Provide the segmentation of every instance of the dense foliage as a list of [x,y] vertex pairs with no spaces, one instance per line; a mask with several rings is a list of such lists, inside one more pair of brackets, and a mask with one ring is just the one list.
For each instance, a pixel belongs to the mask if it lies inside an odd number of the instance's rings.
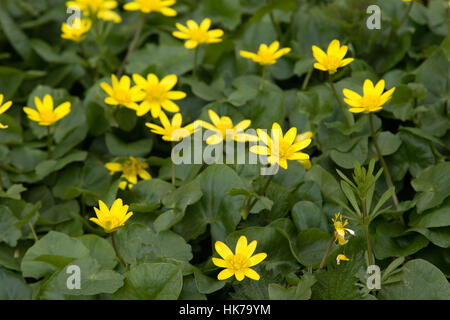
[[[449,75],[450,71],[449,1],[353,0],[179,0],[162,11],[146,13],[124,9],[125,1],[97,18],[91,14],[85,38],[61,37],[61,26],[69,17],[64,0],[0,0],[0,94],[13,105],[0,116],[0,146],[0,299],[450,299],[450,186]],[[128,106],[106,101],[113,74],[124,74],[133,79],[132,85],[157,86],[146,77],[152,73],[171,91],[185,126],[197,120],[212,122],[211,109],[220,117],[228,116],[234,124],[251,119],[250,129],[270,129],[278,122],[285,133],[292,127],[299,133],[312,132],[311,143],[301,152],[310,155],[310,163],[290,159],[273,178],[260,175],[260,164],[178,164],[172,181],[171,142],[163,138],[163,117],[157,118],[160,111],[171,120],[176,110],[170,101],[137,113],[134,109],[144,98],[136,91]],[[219,254],[228,252],[224,245],[217,250],[216,241],[221,241],[233,251],[242,234],[250,244],[239,252],[252,255],[251,241],[257,240],[255,254],[265,253],[252,268],[261,279],[231,277],[220,281]],[[396,87],[391,99],[376,112],[368,113],[348,113],[343,88],[362,94],[364,80],[385,80],[386,90]],[[354,59],[333,74],[314,68],[313,45],[325,50],[334,38],[349,47],[345,57]],[[206,18],[211,19],[211,29],[217,29],[205,44],[182,41],[188,18],[200,23]],[[261,44],[269,45],[278,40],[283,51],[273,64],[262,67],[241,50],[256,53]],[[371,261],[381,268],[381,289],[366,288],[367,268]],[[367,8],[376,3],[381,9],[381,30],[367,28]],[[44,119],[33,113],[36,106],[48,106],[47,93],[61,109]],[[70,289],[67,284],[69,265],[80,266],[81,289]],[[103,221],[103,215],[119,197],[130,208],[114,207],[120,222]],[[374,142],[370,120],[394,186],[389,188]],[[337,241],[336,214],[340,212],[348,222],[344,241]],[[131,161],[141,177],[119,173],[125,167],[124,161]]]

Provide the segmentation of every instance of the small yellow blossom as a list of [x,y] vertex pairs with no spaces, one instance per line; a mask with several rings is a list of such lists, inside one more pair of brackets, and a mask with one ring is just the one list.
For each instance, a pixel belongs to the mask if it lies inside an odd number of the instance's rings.
[[219,117],[213,110],[208,110],[209,116],[213,124],[203,121],[197,122],[203,127],[216,133],[207,138],[206,143],[209,144],[216,144],[220,143],[225,140],[225,141],[234,140],[239,142],[254,141],[258,141],[258,137],[250,134],[242,133],[251,125],[251,120],[244,120],[233,126],[232,120],[226,116]]
[[118,2],[115,0],[75,0],[73,1],[67,1],[66,4],[67,7],[77,7],[84,11],[84,15],[89,17],[92,19],[92,17],[107,21],[112,21],[116,23],[120,23],[121,19],[120,15],[111,10],[118,6]]
[[340,261],[349,261],[349,259],[343,254],[338,254],[338,257],[337,255],[336,259],[338,266],[340,263]]
[[161,108],[173,113],[179,112],[179,107],[171,100],[178,100],[186,98],[186,93],[179,91],[170,91],[176,84],[178,80],[176,75],[172,74],[165,77],[159,81],[158,77],[154,74],[148,74],[146,79],[138,74],[133,74],[133,79],[136,84],[145,94],[143,100],[137,108],[136,111],[138,116],[142,116],[151,111],[151,115],[155,118],[159,117],[161,110]]
[[34,100],[37,110],[28,107],[24,107],[23,110],[27,115],[30,120],[38,122],[41,126],[48,126],[52,125],[63,118],[70,113],[71,103],[69,102],[65,102],[60,105],[55,109],[53,108],[54,106],[53,98],[48,94],[46,94],[41,102],[40,97],[35,97]]
[[181,23],[176,23],[176,27],[177,27],[179,31],[175,31],[172,33],[174,37],[185,40],[187,40],[184,45],[188,49],[195,49],[198,45],[206,43],[217,43],[222,41],[221,37],[223,36],[224,32],[220,29],[215,29],[209,30],[211,25],[211,21],[209,18],[205,18],[199,26],[195,21],[191,20],[187,20],[187,26],[183,26]]
[[[311,139],[312,137],[312,132],[310,131],[308,131],[298,135],[297,136],[295,140],[295,143],[303,141],[307,139]],[[299,163],[303,165],[306,170],[308,170],[312,167],[311,162],[309,159],[304,159],[306,160],[298,160]]]
[[234,254],[226,244],[220,241],[216,241],[215,246],[216,252],[224,259],[212,258],[214,265],[225,269],[220,272],[217,278],[220,280],[228,279],[234,275],[238,281],[242,281],[245,277],[245,276],[258,281],[260,278],[259,274],[249,267],[257,265],[267,257],[267,253],[260,253],[253,255],[257,245],[256,239],[247,246],[247,239],[245,236],[241,236],[237,242]]
[[122,76],[119,81],[114,74],[111,76],[112,80],[112,86],[105,82],[99,83],[102,88],[109,96],[104,99],[105,103],[109,105],[122,105],[133,110],[137,110],[138,106],[139,105],[135,102],[142,101],[146,94],[137,86],[131,87],[131,82],[130,77],[126,76],[127,75]]
[[119,198],[120,199],[116,199],[110,209],[106,205],[103,201],[99,200],[99,210],[95,206],[94,209],[97,217],[91,218],[89,220],[95,223],[104,229],[105,232],[110,233],[115,231],[119,228],[123,226],[128,219],[133,215],[133,212],[128,212],[129,205],[123,205],[123,201]]
[[[8,101],[3,104],[4,96],[3,94],[0,94],[0,115],[4,113],[11,107],[12,103],[12,101]],[[0,124],[0,129],[4,129],[8,128],[8,126],[1,123]]]
[[267,145],[265,146],[255,145],[250,148],[251,152],[261,155],[268,155],[268,161],[271,165],[278,163],[283,168],[288,169],[287,160],[305,160],[309,159],[309,155],[305,153],[299,152],[301,150],[307,147],[311,143],[311,139],[305,139],[299,142],[295,142],[297,134],[297,128],[294,127],[288,130],[284,136],[281,128],[278,123],[274,123],[272,127],[272,138],[270,138],[264,130],[257,129],[257,133],[261,141]]
[[348,223],[348,222],[347,218],[343,223],[342,219],[342,215],[340,213],[336,213],[338,214],[335,214],[335,219],[332,219],[333,224],[334,224],[336,240],[338,241],[338,243],[342,245],[347,243],[347,240],[345,240],[345,234],[348,233],[352,235],[354,235],[354,231],[345,227]]
[[166,16],[172,17],[177,15],[177,12],[173,9],[169,7],[175,4],[177,0],[135,0],[125,4],[124,9],[128,11],[134,11],[139,10],[142,12],[147,14],[153,12],[158,12]]
[[275,64],[277,59],[284,55],[288,54],[291,50],[291,48],[283,48],[279,50],[279,42],[275,40],[269,47],[265,44],[261,44],[257,53],[254,53],[242,50],[239,52],[242,57],[250,59],[259,64],[263,66]]
[[138,176],[144,180],[148,180],[152,178],[150,174],[144,169],[148,169],[148,165],[146,162],[142,162],[135,158],[131,156],[126,160],[119,162],[109,162],[104,165],[109,170],[111,175],[113,175],[117,172],[122,172],[122,177],[126,180],[120,182],[119,186],[123,191],[127,186],[130,190],[134,184],[136,184],[138,180]]
[[353,108],[348,109],[353,113],[358,113],[365,112],[363,113],[375,112],[381,110],[383,105],[390,99],[392,95],[395,90],[395,87],[383,93],[385,86],[385,80],[380,80],[375,86],[370,79],[366,79],[363,86],[363,93],[364,93],[362,97],[357,93],[348,89],[344,89],[343,93],[345,97],[344,101]]
[[62,33],[61,38],[71,40],[78,43],[84,40],[86,36],[86,34],[90,29],[92,25],[92,21],[85,19],[80,20],[82,19],[75,18],[72,22],[72,26],[70,26],[66,23],[63,23],[61,29]]
[[156,125],[152,123],[146,123],[146,126],[150,128],[153,133],[157,134],[162,135],[162,139],[166,141],[179,141],[183,138],[192,134],[195,130],[196,124],[192,123],[184,127],[181,127],[182,121],[182,116],[180,113],[176,113],[173,117],[171,123],[165,114],[162,110],[159,115],[160,120],[163,127]]
[[353,57],[344,59],[344,58],[349,48],[346,45],[340,46],[340,42],[335,39],[329,45],[326,54],[323,50],[316,46],[312,46],[313,56],[318,61],[314,64],[314,68],[324,71],[328,71],[330,75],[337,72],[337,69],[345,66],[354,61]]

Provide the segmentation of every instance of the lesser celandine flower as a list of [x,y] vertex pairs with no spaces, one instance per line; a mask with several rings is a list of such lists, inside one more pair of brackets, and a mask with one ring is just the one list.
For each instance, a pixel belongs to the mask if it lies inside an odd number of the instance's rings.
[[348,228],[345,228],[346,225],[348,225],[348,220],[342,221],[342,215],[339,213],[337,213],[332,221],[334,225],[335,231],[335,236],[338,243],[342,245],[347,243],[347,239],[346,241],[345,238],[346,233],[348,233],[354,235],[354,231]]
[[144,98],[136,110],[138,116],[142,116],[150,111],[153,118],[159,117],[162,108],[173,113],[179,112],[179,107],[171,100],[179,100],[186,97],[186,93],[179,91],[170,91],[176,84],[178,80],[176,75],[172,74],[165,77],[159,81],[158,77],[154,74],[148,74],[146,79],[138,74],[133,74],[133,80],[140,89],[145,92]]
[[[12,101],[8,101],[3,104],[4,96],[3,94],[0,94],[0,115],[4,113],[11,107],[12,103]],[[1,123],[0,124],[0,129],[4,129],[8,128],[8,126]]]
[[345,45],[341,46],[339,40],[334,39],[329,45],[326,54],[323,50],[316,46],[312,46],[313,56],[318,61],[314,64],[314,68],[324,71],[328,71],[330,75],[337,72],[337,69],[345,66],[354,61],[353,57],[344,59],[344,58],[349,48]]
[[349,259],[343,254],[338,254],[338,257],[337,255],[336,259],[338,266],[340,263],[340,261],[349,261]]
[[61,38],[71,40],[78,43],[84,40],[88,31],[89,31],[92,25],[92,24],[91,20],[86,19],[82,19],[74,18],[71,27],[68,23],[63,23],[61,29],[62,33]]
[[263,66],[275,64],[277,61],[277,59],[284,55],[288,54],[292,50],[289,48],[285,48],[279,49],[280,44],[277,40],[268,46],[265,44],[261,44],[257,53],[254,53],[242,50],[239,52],[242,57],[250,59],[259,64]]
[[30,120],[38,122],[41,126],[50,126],[63,118],[70,113],[71,103],[69,102],[65,102],[60,105],[54,110],[54,104],[53,99],[50,94],[46,94],[41,102],[40,97],[35,97],[34,100],[37,110],[28,107],[24,107],[23,110],[27,115]]
[[131,87],[131,82],[130,77],[126,76],[121,76],[120,81],[114,74],[111,76],[112,80],[112,86],[105,82],[99,83],[102,88],[109,96],[104,99],[105,103],[109,105],[122,105],[133,110],[137,110],[138,106],[139,105],[135,102],[142,101],[146,94],[137,86]]
[[353,108],[348,109],[353,113],[359,113],[363,112],[366,113],[375,112],[381,110],[383,105],[391,98],[394,91],[395,91],[395,87],[383,93],[385,86],[385,80],[380,80],[375,86],[370,79],[366,79],[363,86],[363,94],[362,98],[358,93],[348,89],[344,89],[343,93],[345,97],[344,101]]
[[129,205],[123,205],[123,201],[119,198],[120,199],[116,199],[110,209],[107,206],[103,201],[99,200],[99,209],[94,207],[95,212],[97,217],[91,218],[89,220],[95,223],[104,229],[105,232],[110,233],[115,231],[124,225],[127,220],[133,215],[133,212],[128,212]]
[[134,11],[139,10],[142,12],[147,14],[153,12],[158,12],[166,16],[172,17],[177,15],[177,12],[169,6],[173,6],[176,2],[176,0],[135,0],[125,4],[124,9],[128,11]]
[[176,27],[177,27],[179,31],[175,31],[172,33],[174,37],[185,40],[187,40],[184,45],[188,49],[192,49],[197,48],[198,45],[208,43],[217,43],[222,41],[221,37],[224,35],[223,30],[219,29],[215,29],[209,30],[211,25],[211,21],[209,18],[205,18],[199,25],[193,20],[187,20],[187,26],[184,26],[180,23],[176,23]]
[[217,144],[223,141],[235,140],[239,142],[254,141],[258,140],[257,136],[252,135],[243,133],[251,124],[251,120],[244,120],[240,122],[234,126],[232,121],[229,117],[225,116],[220,117],[212,110],[208,110],[209,116],[213,124],[203,121],[197,122],[203,127],[216,133],[207,138],[206,143],[209,144]]
[[152,178],[150,174],[144,169],[148,169],[148,163],[140,161],[131,156],[124,161],[109,162],[104,165],[110,171],[111,175],[115,174],[117,172],[122,172],[122,177],[126,180],[120,182],[119,186],[123,191],[127,186],[130,190],[134,184],[136,184],[138,180],[138,175],[141,179],[148,180]]
[[215,246],[216,252],[224,259],[212,258],[213,263],[217,266],[225,269],[220,272],[217,278],[220,280],[228,279],[234,275],[238,281],[242,281],[246,277],[256,280],[260,279],[259,274],[249,267],[257,265],[267,257],[267,253],[260,253],[253,255],[257,245],[257,240],[252,241],[248,246],[246,236],[241,236],[237,242],[234,254],[226,244],[220,241],[216,241]]
[[256,130],[260,140],[266,144],[266,146],[255,145],[250,147],[250,151],[257,154],[268,156],[268,161],[271,165],[278,163],[283,168],[288,169],[287,160],[305,160],[309,159],[309,155],[305,153],[299,152],[301,150],[307,147],[311,143],[311,139],[305,139],[299,142],[295,142],[297,135],[297,128],[294,127],[288,130],[284,136],[281,128],[279,124],[275,122],[272,127],[272,138],[270,138],[264,130],[258,129]]
[[179,141],[183,138],[190,135],[195,131],[195,127],[194,122],[184,127],[181,127],[182,123],[182,116],[180,113],[176,113],[173,117],[171,123],[165,114],[162,110],[159,115],[160,120],[163,127],[157,125],[152,123],[146,123],[146,126],[150,128],[153,133],[157,134],[162,135],[162,139],[166,141]]
[[115,8],[119,5],[116,0],[75,0],[66,2],[66,7],[77,7],[84,11],[85,16],[92,18],[96,18],[107,21],[112,21],[116,23],[121,23],[121,17],[115,12],[111,10]]
[[[297,136],[295,140],[295,143],[303,141],[309,139],[311,140],[312,136],[313,135],[311,131],[308,131],[298,135]],[[306,160],[298,160],[299,163],[303,165],[306,170],[309,170],[311,167],[311,161],[308,159],[304,159]]]

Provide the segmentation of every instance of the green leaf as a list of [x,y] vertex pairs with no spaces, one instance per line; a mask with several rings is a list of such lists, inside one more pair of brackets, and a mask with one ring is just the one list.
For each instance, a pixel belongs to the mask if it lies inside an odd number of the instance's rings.
[[321,191],[324,198],[330,201],[337,202],[341,202],[346,203],[346,198],[342,192],[338,183],[331,174],[324,169],[319,165],[314,165],[305,175],[305,180],[311,180],[317,183]]
[[14,248],[17,244],[17,240],[22,236],[20,229],[16,227],[16,223],[19,221],[13,213],[7,206],[1,205],[0,208],[0,242],[5,242]]
[[31,289],[26,283],[22,277],[18,274],[7,270],[0,267],[0,284],[1,282],[0,291],[0,300],[27,300],[31,299]]
[[385,131],[378,134],[377,138],[377,142],[381,150],[382,155],[388,155],[392,154],[396,152],[400,146],[402,141],[401,140],[398,136],[391,133],[392,132]]
[[78,238],[89,251],[90,252],[90,256],[96,260],[102,269],[114,269],[118,261],[116,255],[112,246],[107,240],[96,235],[90,234],[86,234]]
[[157,208],[161,205],[162,198],[169,192],[171,192],[174,188],[171,184],[166,182],[159,179],[152,179],[148,180],[141,180],[135,185],[130,193],[129,204],[130,202],[130,210],[137,212],[150,212]]
[[328,232],[328,226],[327,217],[321,210],[318,206],[313,203],[309,201],[298,201],[292,209],[292,219],[298,231],[300,232],[310,228],[316,228],[320,229],[325,232]]
[[450,162],[444,162],[430,167],[421,172],[416,178],[411,181],[413,188],[418,192],[415,197],[418,213],[420,213],[427,209],[435,207],[442,203],[442,201],[450,195]]
[[379,297],[383,299],[394,300],[450,300],[450,285],[442,272],[432,264],[422,259],[416,259],[408,262],[402,268],[401,282],[384,285],[379,293]]
[[237,27],[241,20],[241,6],[238,0],[203,0],[203,7],[201,11],[203,16],[209,17],[215,22],[221,22],[228,29],[234,30]]
[[114,156],[121,157],[135,156],[136,157],[143,157],[149,154],[152,148],[153,140],[151,139],[145,139],[133,142],[124,142],[119,139],[113,135],[107,132],[106,137],[106,144],[110,153]]
[[225,286],[226,282],[214,279],[211,278],[207,276],[200,272],[196,271],[195,273],[194,271],[195,282],[198,289],[200,293],[207,294],[209,294],[217,291],[221,289]]
[[200,186],[203,196],[198,202],[187,208],[185,216],[173,229],[187,240],[195,239],[206,231],[206,228],[209,224],[211,228],[211,234],[213,241],[218,240],[223,240],[230,232],[234,231],[241,218],[239,211],[243,201],[243,196],[234,196],[228,195],[229,191],[234,188],[243,188],[244,184],[234,170],[224,165],[211,165],[195,179],[196,183]]
[[182,237],[171,231],[164,231],[156,233],[151,229],[144,225],[135,223],[127,225],[116,232],[116,240],[119,251],[127,263],[134,265],[144,262],[157,262],[169,260],[177,260],[186,262],[192,259],[192,249]]
[[131,268],[125,275],[125,286],[112,296],[115,299],[122,299],[131,300],[135,299],[144,300],[176,300],[180,294],[182,289],[183,281],[181,270],[173,264],[165,263],[144,263]]
[[72,238],[65,234],[59,232],[51,231],[36,242],[26,253],[21,263],[21,267],[24,277],[30,277],[38,279],[55,271],[57,269],[47,262],[37,261],[35,259],[43,255],[58,257],[65,261],[69,259],[76,259],[85,257],[89,255],[89,250],[84,246],[80,240]]

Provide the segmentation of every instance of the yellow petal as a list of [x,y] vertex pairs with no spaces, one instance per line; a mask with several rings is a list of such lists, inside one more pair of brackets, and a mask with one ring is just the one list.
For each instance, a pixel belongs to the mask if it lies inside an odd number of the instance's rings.
[[255,280],[259,280],[260,278],[259,274],[255,271],[253,269],[247,268],[245,271],[245,276],[246,276],[251,279]]
[[216,241],[215,246],[215,248],[217,252],[223,259],[227,259],[230,255],[233,255],[233,253],[229,247],[224,243],[220,241]]
[[255,255],[251,257],[250,257],[249,261],[250,261],[249,267],[255,266],[256,265],[263,261],[267,256],[267,254],[265,253],[259,253]]
[[225,269],[223,270],[219,273],[217,277],[219,281],[220,280],[224,280],[229,278],[233,276],[234,274],[234,272],[229,269]]

